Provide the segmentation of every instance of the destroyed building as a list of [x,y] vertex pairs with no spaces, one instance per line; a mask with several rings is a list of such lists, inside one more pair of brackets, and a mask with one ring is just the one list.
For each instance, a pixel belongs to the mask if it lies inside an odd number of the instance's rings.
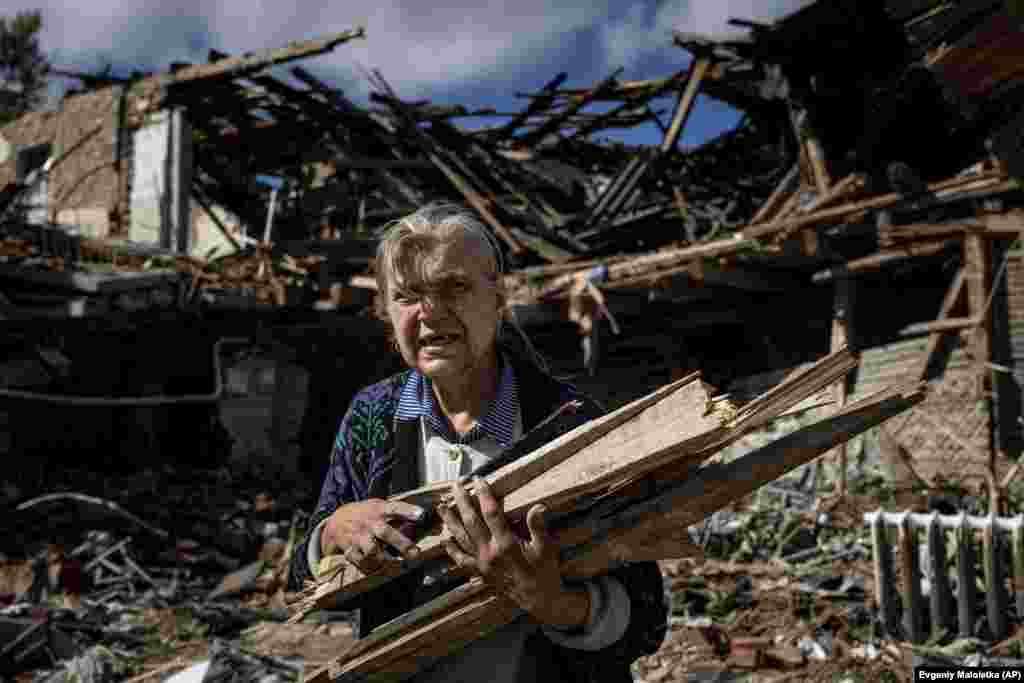
[[[675,45],[693,58],[686,70],[643,81],[624,80],[620,71],[593,85],[569,87],[567,74],[545,75],[514,113],[406,100],[375,72],[369,103],[357,103],[294,61],[374,36],[352,31],[248,56],[210,52],[208,61],[120,82],[83,77],[83,91],[0,129],[0,312],[5,328],[0,357],[0,454],[13,463],[0,494],[16,525],[7,542],[29,545],[65,522],[74,538],[86,518],[126,514],[67,492],[24,499],[65,473],[103,473],[74,483],[98,496],[141,501],[132,542],[109,535],[82,539],[83,556],[105,556],[103,599],[136,599],[135,585],[171,590],[183,565],[235,570],[214,593],[241,590],[233,581],[282,583],[279,555],[242,566],[257,545],[292,527],[264,496],[240,506],[222,491],[260,490],[282,469],[263,468],[252,483],[241,466],[157,488],[175,465],[208,467],[250,459],[302,470],[311,484],[294,499],[314,498],[341,413],[354,390],[399,368],[381,327],[373,319],[373,252],[378,228],[429,200],[463,201],[490,226],[508,257],[509,343],[534,346],[552,369],[613,409],[694,371],[738,405],[845,345],[859,355],[846,379],[799,405],[795,417],[827,415],[879,389],[926,381],[926,399],[889,420],[859,452],[839,450],[826,461],[849,473],[866,453],[882,459],[902,483],[955,481],[999,495],[1015,480],[1021,448],[1024,365],[1024,198],[1020,189],[1024,25],[1013,3],[823,0],[768,25],[737,19],[738,34],[726,38],[675,34]],[[713,98],[743,113],[739,125],[692,149],[679,145],[689,117],[702,98]],[[643,124],[661,127],[661,144],[634,147],[597,140],[597,134]],[[46,622],[6,624],[25,650],[73,619],[66,613]],[[158,572],[128,562],[165,551],[172,556]],[[224,622],[239,615],[205,603],[199,612]],[[143,470],[129,492],[116,470]],[[461,124],[478,116],[499,121],[481,128]]]
[[[933,380],[930,402],[893,425],[891,447],[905,451],[928,481],[938,471],[983,474],[993,453],[1005,471],[1021,448],[1017,290],[1020,286],[1018,163],[1020,19],[1000,3],[817,2],[769,26],[738,20],[744,34],[726,39],[676,34],[675,44],[694,58],[688,70],[645,81],[622,81],[620,71],[589,87],[567,88],[564,73],[523,97],[524,108],[512,113],[406,101],[376,72],[370,104],[359,105],[300,66],[267,68],[327,51],[363,34],[357,31],[239,58],[211,51],[208,64],[185,65],[132,82],[102,85],[65,99],[56,111],[33,113],[1,130],[8,152],[0,171],[22,219],[7,221],[4,303],[8,318],[81,315],[83,330],[115,330],[113,314],[158,315],[170,328],[226,305],[233,309],[198,333],[187,361],[197,394],[211,395],[211,347],[220,336],[252,337],[254,328],[285,351],[268,365],[297,367],[316,421],[328,421],[346,399],[335,391],[325,409],[326,377],[344,376],[343,393],[378,376],[393,360],[382,355],[356,377],[354,357],[380,345],[365,314],[372,300],[371,258],[375,228],[429,200],[461,200],[479,213],[507,250],[513,316],[554,368],[613,406],[695,368],[721,389],[742,397],[844,343],[862,352],[861,366],[838,395],[840,401],[912,375]],[[739,126],[693,149],[680,148],[679,137],[700,97],[719,99],[744,114]],[[662,144],[638,148],[595,141],[595,133],[653,122],[663,128]],[[137,394],[102,384],[101,395],[170,395],[163,379]],[[58,387],[59,369],[46,367],[25,385]],[[91,354],[60,348],[73,378]],[[18,347],[8,365],[39,369],[37,355]],[[503,120],[497,125],[463,129],[458,121],[482,115]],[[324,426],[308,448],[322,451],[330,430]],[[20,344],[51,349],[24,332]],[[136,278],[145,296],[125,296]],[[310,324],[324,336],[291,331]],[[147,366],[151,354],[138,352],[135,364]],[[339,315],[328,325],[316,308]]]

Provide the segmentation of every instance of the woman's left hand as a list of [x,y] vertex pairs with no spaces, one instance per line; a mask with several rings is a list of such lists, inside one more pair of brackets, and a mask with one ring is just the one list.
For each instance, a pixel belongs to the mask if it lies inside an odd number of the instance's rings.
[[530,534],[530,540],[519,539],[509,526],[501,505],[486,482],[480,478],[475,480],[476,492],[475,500],[458,481],[452,488],[458,514],[446,506],[439,506],[439,513],[452,537],[444,543],[448,554],[459,567],[467,568],[478,574],[500,594],[512,600],[542,623],[553,626],[576,627],[586,623],[590,608],[588,591],[582,587],[575,588],[566,585],[560,572],[558,548],[548,533],[544,519],[545,507],[534,505],[528,512],[526,521]]

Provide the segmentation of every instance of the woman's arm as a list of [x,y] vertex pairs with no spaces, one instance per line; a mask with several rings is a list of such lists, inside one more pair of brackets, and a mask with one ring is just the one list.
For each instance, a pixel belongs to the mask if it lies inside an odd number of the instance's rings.
[[317,504],[311,517],[306,535],[295,548],[291,560],[289,576],[289,590],[296,591],[301,589],[307,580],[314,578],[312,569],[309,565],[310,540],[317,544],[315,556],[319,557],[319,535],[322,525],[340,505],[361,500],[360,492],[367,490],[367,475],[366,468],[358,467],[353,458],[351,434],[352,422],[356,413],[356,399],[343,417],[332,449],[330,463]]

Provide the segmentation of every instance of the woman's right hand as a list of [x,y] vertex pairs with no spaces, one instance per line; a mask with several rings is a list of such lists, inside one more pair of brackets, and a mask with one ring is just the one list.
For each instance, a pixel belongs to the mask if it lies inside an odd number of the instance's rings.
[[418,547],[390,523],[394,520],[416,523],[423,519],[425,512],[422,508],[405,502],[380,499],[369,500],[342,505],[329,517],[321,532],[320,544],[322,556],[341,554],[364,573],[371,573],[380,569],[384,564],[395,561],[384,549],[385,545],[393,547],[406,559],[413,559],[418,553]]

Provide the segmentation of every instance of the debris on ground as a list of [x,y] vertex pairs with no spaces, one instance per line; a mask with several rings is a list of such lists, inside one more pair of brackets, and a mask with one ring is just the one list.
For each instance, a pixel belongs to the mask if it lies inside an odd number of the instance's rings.
[[[124,364],[116,348],[101,351],[118,359],[88,397],[68,372],[100,357],[63,348],[65,317],[143,328],[130,314],[225,307],[359,311],[343,324],[368,317],[376,282],[372,267],[375,234],[390,221],[434,199],[461,202],[478,212],[508,257],[509,308],[535,308],[584,334],[585,370],[596,373],[604,319],[618,337],[630,328],[624,312],[693,321],[682,350],[671,327],[673,373],[700,362],[701,338],[723,339],[702,329],[725,319],[739,349],[754,348],[759,371],[793,366],[809,353],[771,340],[775,319],[740,327],[766,291],[793,301],[808,291],[837,299],[854,278],[924,262],[951,281],[933,320],[908,319],[875,337],[920,337],[924,357],[900,351],[915,379],[931,379],[939,357],[954,345],[967,374],[940,380],[954,398],[931,409],[983,437],[993,428],[992,397],[1003,412],[1019,408],[1020,370],[1006,367],[984,331],[986,316],[1016,349],[1018,320],[994,315],[1010,296],[1000,284],[1007,264],[976,256],[982,237],[1017,255],[1024,222],[1019,3],[812,1],[773,25],[734,20],[744,36],[718,40],[676,32],[673,42],[692,57],[687,68],[646,81],[625,81],[620,71],[586,87],[566,88],[567,74],[554,76],[511,114],[404,99],[376,72],[368,105],[358,105],[302,67],[266,68],[330,49],[363,31],[292,45],[274,58],[209,53],[209,62],[143,78],[143,95],[105,122],[125,120],[100,137],[118,156],[105,165],[125,171],[123,142],[161,107],[184,112],[191,125],[194,172],[181,201],[212,219],[227,245],[199,254],[169,248],[170,233],[148,243],[133,241],[129,205],[103,207],[112,229],[100,238],[33,212],[30,200],[47,173],[81,148],[75,140],[26,176],[20,151],[15,178],[0,189],[0,319],[26,324],[30,362],[11,356],[3,390],[13,402],[24,387],[47,388],[30,399],[91,408],[127,391],[138,405],[220,401],[220,356],[213,354],[216,391],[179,395],[127,381],[146,360]],[[349,614],[320,612],[297,624],[284,624],[288,563],[320,482],[282,480],[264,472],[140,464],[134,461],[108,473],[76,460],[0,485],[0,675],[22,681],[291,681],[334,657],[354,639]],[[908,680],[915,665],[1022,666],[1024,636],[1021,614],[1007,609],[1008,634],[999,642],[984,640],[986,612],[968,637],[937,631],[915,645],[885,633],[875,592],[872,541],[862,515],[880,508],[977,515],[1020,512],[1011,474],[984,470],[985,487],[943,490],[943,463],[976,467],[982,448],[924,409],[889,446],[913,484],[897,487],[858,459],[831,473],[809,467],[689,530],[700,556],[660,562],[672,611],[665,645],[633,667],[638,682]],[[743,112],[739,125],[693,149],[678,144],[698,92]],[[664,128],[660,145],[639,147],[598,140],[596,134],[652,122]],[[797,332],[828,346],[846,324],[844,298],[828,331],[799,324]],[[230,449],[215,418],[210,431],[198,460]],[[484,115],[505,119],[493,127],[460,126],[459,121]],[[1006,377],[1012,401],[985,382],[992,372]],[[138,432],[139,444],[156,448],[158,432],[150,425]],[[115,415],[119,442],[135,420]],[[128,202],[132,178],[124,176],[116,193]],[[279,188],[255,181],[263,174],[284,179]],[[270,334],[254,317],[246,335]],[[675,97],[668,126],[660,106]],[[968,455],[941,461],[929,451]],[[317,352],[332,356],[333,337]]]

